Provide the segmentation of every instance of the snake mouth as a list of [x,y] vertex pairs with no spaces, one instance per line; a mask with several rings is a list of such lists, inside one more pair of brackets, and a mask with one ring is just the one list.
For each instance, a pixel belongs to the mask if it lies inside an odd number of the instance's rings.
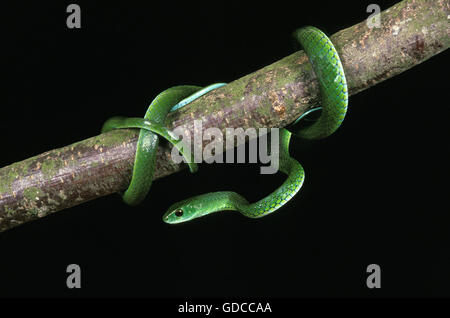
[[169,214],[165,214],[162,219],[163,219],[163,222],[170,224],[173,222],[170,222]]

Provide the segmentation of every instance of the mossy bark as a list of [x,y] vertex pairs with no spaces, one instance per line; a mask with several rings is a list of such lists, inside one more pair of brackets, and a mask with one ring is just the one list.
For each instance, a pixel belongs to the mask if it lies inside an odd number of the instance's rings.
[[[138,132],[134,130],[116,130],[58,149],[31,158],[0,169],[0,232],[20,224],[98,197],[124,190],[130,181],[134,159]],[[382,12],[380,28],[369,28],[365,21],[334,34],[331,38],[341,57],[348,83],[350,96],[406,70],[447,49],[450,45],[449,23],[450,5],[448,0],[405,0]],[[315,76],[307,57],[301,50],[290,56],[215,90],[168,116],[167,123],[169,128],[181,127],[193,136],[194,130],[194,120],[202,120],[202,130],[216,126],[224,132],[227,127],[257,128],[266,127],[283,127],[292,122],[306,111],[319,104],[319,90]],[[170,147],[158,148],[155,179],[177,172],[182,167],[170,160]]]

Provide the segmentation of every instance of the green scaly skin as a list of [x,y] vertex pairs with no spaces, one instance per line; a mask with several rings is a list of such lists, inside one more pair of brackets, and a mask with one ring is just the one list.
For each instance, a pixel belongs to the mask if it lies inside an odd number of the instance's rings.
[[[280,162],[279,169],[289,176],[282,185],[268,196],[254,203],[250,203],[242,196],[234,192],[224,191],[204,194],[173,204],[163,216],[163,221],[172,224],[184,222],[219,211],[230,210],[239,211],[242,215],[252,218],[258,218],[269,214],[277,210],[285,204],[300,190],[305,178],[304,171],[300,163],[289,156],[289,144],[291,132],[283,128],[280,132]],[[312,27],[305,27],[294,32],[293,36],[303,47],[312,65],[319,82],[322,104],[322,113],[318,120],[312,125],[292,133],[301,138],[308,139],[318,139],[326,137],[333,133],[341,124],[346,114],[348,101],[347,85],[342,65],[337,52],[333,45],[326,35],[316,28]]]
[[179,104],[184,105],[222,84],[217,84],[203,88],[196,86],[190,86],[186,85],[173,87],[166,90],[159,94],[152,102],[143,118],[112,117],[105,122],[102,128],[102,132],[106,132],[113,129],[136,128],[140,128],[140,134],[137,144],[135,160],[133,170],[132,179],[128,188],[122,195],[124,201],[128,204],[133,206],[139,204],[146,196],[152,184],[157,149],[159,141],[159,136],[164,138],[178,148],[184,157],[189,166],[191,172],[197,172],[197,167],[190,152],[185,152],[183,145],[164,125],[167,114],[171,111],[176,108],[175,104]]
[[[307,127],[294,132],[283,128],[280,132],[279,169],[288,176],[284,183],[269,195],[254,203],[250,203],[243,197],[235,192],[227,191],[208,193],[190,198],[172,205],[163,217],[164,221],[172,224],[184,222],[219,211],[230,210],[238,211],[245,216],[252,218],[258,218],[269,214],[277,210],[289,201],[301,189],[305,176],[304,171],[300,163],[289,156],[289,143],[292,134],[305,139],[319,139],[330,135],[340,126],[346,114],[348,99],[346,79],[338,54],[330,40],[319,29],[312,27],[305,27],[294,32],[293,36],[303,47],[312,65],[319,82],[322,101],[322,106],[314,109],[323,109],[318,121]],[[102,133],[113,129],[130,128],[136,128],[140,129],[135,161],[131,183],[128,188],[123,194],[124,201],[132,206],[141,202],[147,194],[152,182],[159,137],[163,137],[179,149],[193,173],[198,169],[190,153],[184,152],[181,142],[164,126],[166,117],[169,112],[185,106],[207,92],[226,84],[218,83],[202,89],[196,86],[177,86],[160,93],[152,102],[143,118],[112,117],[103,125]],[[301,120],[301,116],[294,124]]]
[[282,185],[271,194],[256,202],[251,204],[243,197],[236,192],[226,191],[208,193],[193,197],[179,202],[172,205],[163,217],[164,222],[172,224],[181,223],[215,212],[229,210],[238,211],[247,217],[256,218],[262,217],[277,210],[291,199],[300,189],[304,181],[305,176],[303,168],[298,161],[289,156],[288,150],[291,132],[283,128],[280,132],[280,142],[279,169],[288,176]]

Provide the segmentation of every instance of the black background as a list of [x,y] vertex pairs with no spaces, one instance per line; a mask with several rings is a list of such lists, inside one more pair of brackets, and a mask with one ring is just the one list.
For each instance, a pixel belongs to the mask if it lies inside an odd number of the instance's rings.
[[[164,297],[222,296],[227,297],[309,297],[450,296],[450,243],[448,193],[449,163],[448,138],[449,134],[448,85],[443,73],[448,71],[448,53],[443,53],[404,73],[351,97],[348,114],[343,126],[333,136],[306,146],[293,144],[290,151],[304,166],[307,176],[303,190],[285,208],[265,218],[253,220],[232,212],[207,217],[179,226],[171,226],[161,222],[161,216],[170,204],[193,195],[216,190],[235,190],[253,201],[270,192],[284,180],[284,175],[259,175],[259,165],[228,164],[202,165],[195,176],[186,171],[155,181],[148,197],[138,208],[127,207],[117,194],[89,202],[0,234],[0,296],[109,296]],[[293,53],[290,33],[300,26],[315,25],[330,35],[367,18],[366,7],[372,1],[344,2],[333,1],[256,3],[250,4],[222,2],[206,5],[169,2],[124,3],[120,4],[81,2],[82,29],[66,28],[66,7],[70,2],[3,4],[3,75],[7,82],[2,97],[0,124],[1,146],[0,167],[98,134],[103,122],[112,115],[142,116],[152,98],[166,88],[181,84],[206,85],[217,82],[229,82]],[[66,286],[66,266],[73,263],[80,264],[82,271],[82,289],[69,291]],[[382,289],[370,290],[366,287],[366,266],[379,263],[382,271]],[[378,1],[383,11],[397,1]]]

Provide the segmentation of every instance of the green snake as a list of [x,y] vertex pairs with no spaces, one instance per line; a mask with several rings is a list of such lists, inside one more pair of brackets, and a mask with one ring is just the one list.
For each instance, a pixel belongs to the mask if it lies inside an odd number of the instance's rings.
[[[302,187],[305,177],[304,170],[300,163],[289,155],[289,142],[292,134],[300,138],[311,140],[317,140],[328,136],[338,129],[344,119],[347,110],[348,98],[347,85],[343,67],[337,52],[329,38],[321,31],[314,27],[308,26],[296,30],[293,34],[294,39],[302,46],[311,63],[319,83],[321,98],[321,106],[310,111],[322,109],[320,116],[313,124],[296,130],[292,128],[280,130],[279,157],[279,170],[287,175],[287,179],[272,193],[256,202],[251,203],[238,193],[230,191],[211,192],[186,199],[172,205],[163,216],[163,221],[170,224],[181,223],[219,211],[231,210],[238,211],[243,215],[252,218],[257,218],[265,216],[277,210],[288,202]],[[185,106],[202,95],[225,84],[219,83],[203,88],[196,86],[176,86],[162,92],[153,100],[143,118],[136,118],[114,117],[105,122],[101,132],[123,128],[140,128],[132,177],[129,187],[122,195],[125,202],[131,205],[135,205],[141,202],[147,194],[152,182],[159,137],[163,137],[180,150],[193,173],[198,169],[190,154],[185,153],[183,145],[164,125],[168,113]],[[295,120],[294,124],[300,121],[307,113]]]

